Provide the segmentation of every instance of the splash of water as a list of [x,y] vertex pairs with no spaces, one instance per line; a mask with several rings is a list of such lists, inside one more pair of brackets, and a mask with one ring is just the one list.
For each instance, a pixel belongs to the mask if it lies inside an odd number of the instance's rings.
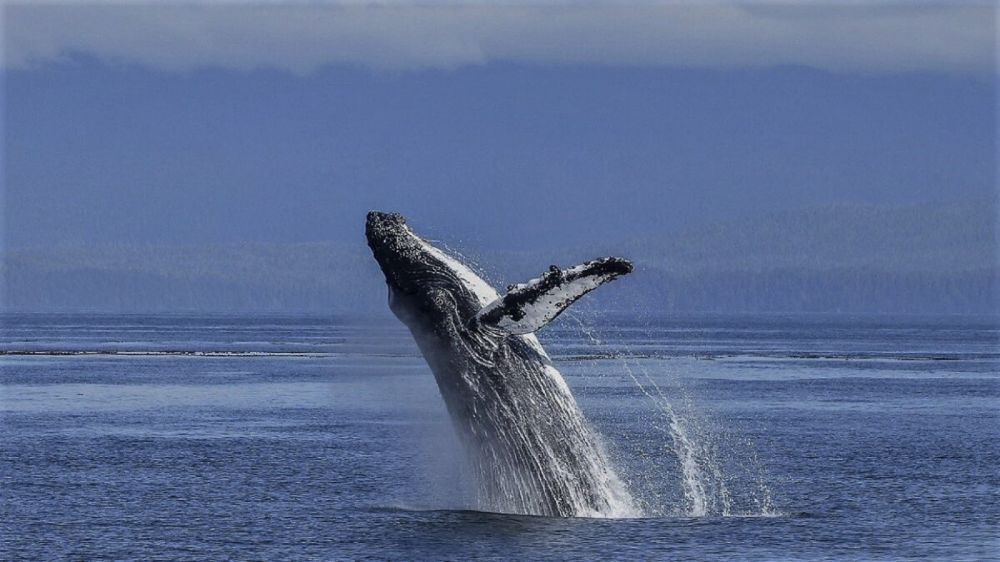
[[[603,342],[594,329],[577,314],[566,315],[574,322],[589,344],[602,350],[602,355],[613,358],[621,367],[621,371],[653,406],[649,426],[665,437],[665,449],[674,456],[679,474],[679,486],[683,503],[679,506],[664,505],[665,501],[652,491],[639,500],[647,515],[671,515],[698,517],[714,515],[727,516],[775,516],[771,490],[767,485],[752,443],[748,439],[739,444],[713,427],[707,418],[698,412],[687,390],[677,377],[661,377],[661,381],[668,385],[667,393],[626,343],[616,342],[615,349]],[[740,468],[726,469],[726,460]],[[654,486],[663,486],[653,475]],[[747,474],[732,474],[742,471]]]

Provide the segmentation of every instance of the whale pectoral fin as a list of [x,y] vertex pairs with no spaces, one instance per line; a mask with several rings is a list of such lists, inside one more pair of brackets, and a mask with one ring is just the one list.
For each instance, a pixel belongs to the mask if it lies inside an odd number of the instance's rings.
[[601,285],[633,270],[632,264],[623,258],[610,257],[593,260],[567,269],[560,269],[554,266],[540,277],[526,283],[512,286],[505,295],[481,309],[475,319],[481,325],[496,327],[515,335],[526,334],[536,331],[555,318],[567,307],[581,297]]

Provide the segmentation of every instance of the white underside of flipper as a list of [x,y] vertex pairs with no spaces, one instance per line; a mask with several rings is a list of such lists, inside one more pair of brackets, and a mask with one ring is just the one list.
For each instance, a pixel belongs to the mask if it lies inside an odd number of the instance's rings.
[[535,332],[556,317],[571,304],[590,291],[632,270],[631,264],[620,258],[603,258],[562,270],[554,266],[545,274],[526,283],[512,286],[508,293],[485,306],[476,317],[481,324],[497,327],[511,334],[519,335]]

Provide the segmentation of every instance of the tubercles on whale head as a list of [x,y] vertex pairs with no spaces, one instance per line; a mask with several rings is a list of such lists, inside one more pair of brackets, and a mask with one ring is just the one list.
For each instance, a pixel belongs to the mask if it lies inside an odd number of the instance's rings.
[[382,212],[373,210],[367,214],[366,229],[366,233],[370,234],[373,229],[390,228],[407,224],[406,220],[400,213],[390,212]]
[[382,270],[390,287],[409,293],[415,293],[415,286],[409,282],[416,270],[426,263],[426,257],[421,250],[421,241],[407,226],[404,217],[398,213],[388,213],[372,211],[367,214],[366,227],[366,238],[375,258]]
[[383,265],[383,259],[390,259],[401,252],[407,244],[407,238],[408,231],[404,217],[397,213],[387,213],[372,211],[367,214],[366,227],[366,237],[369,245],[379,264]]

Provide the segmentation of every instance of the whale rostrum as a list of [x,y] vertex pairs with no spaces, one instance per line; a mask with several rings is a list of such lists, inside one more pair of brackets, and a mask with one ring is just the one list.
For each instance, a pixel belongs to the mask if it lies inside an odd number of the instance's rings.
[[390,309],[409,328],[432,372],[458,436],[464,447],[476,483],[476,507],[485,511],[556,516],[618,517],[638,514],[632,498],[617,474],[598,435],[583,416],[568,386],[533,333],[546,325],[576,300],[603,284],[632,271],[632,265],[625,259],[610,256],[565,269],[553,267],[539,278],[511,287],[503,297],[469,267],[414,233],[400,214],[369,212],[365,229],[368,243],[387,281]]

